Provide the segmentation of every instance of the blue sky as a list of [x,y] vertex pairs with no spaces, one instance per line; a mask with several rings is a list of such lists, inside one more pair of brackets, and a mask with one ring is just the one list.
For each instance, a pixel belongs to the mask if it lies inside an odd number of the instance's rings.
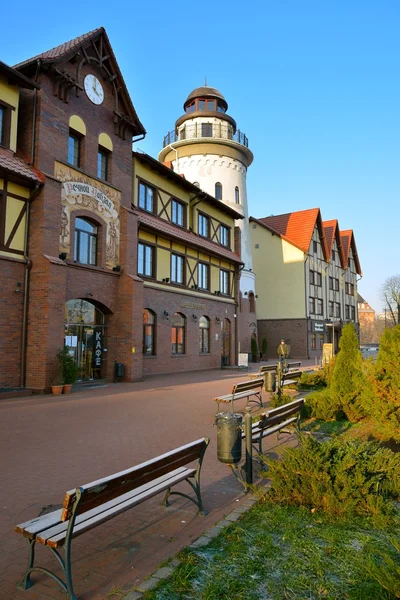
[[378,290],[387,277],[399,273],[400,163],[400,2],[396,0],[255,0],[206,3],[175,2],[73,2],[64,3],[44,2],[34,3],[23,0],[4,5],[0,59],[11,65],[100,26],[105,27],[139,116],[148,132],[137,148],[157,157],[163,137],[182,113],[183,102],[189,93],[204,82],[219,89],[229,104],[228,112],[248,137],[255,159],[248,172],[249,213],[257,217],[319,207],[324,220],[337,218],[341,229],[354,229],[363,275],[358,290],[379,313],[383,307]]

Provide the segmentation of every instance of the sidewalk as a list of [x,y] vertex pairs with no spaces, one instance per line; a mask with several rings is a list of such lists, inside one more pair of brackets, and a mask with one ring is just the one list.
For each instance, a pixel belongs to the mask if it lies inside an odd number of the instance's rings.
[[[198,516],[192,502],[172,496],[170,508],[161,507],[162,495],[149,500],[74,540],[72,557],[75,591],[80,600],[104,600],[111,591],[129,591],[158,568],[160,564],[197,538],[245,501],[241,485],[226,466],[219,463],[216,456],[215,403],[211,402],[214,396],[228,392],[233,384],[246,378],[247,373],[229,370],[173,374],[155,377],[137,384],[112,384],[103,388],[93,388],[66,396],[34,396],[0,401],[0,447],[2,483],[0,491],[0,599],[57,600],[66,597],[54,580],[34,573],[35,584],[30,590],[22,591],[16,587],[27,565],[28,543],[13,531],[16,524],[38,515],[45,508],[59,508],[66,490],[134,465],[203,436],[211,437],[202,471],[202,490],[204,504],[208,511],[207,517]],[[42,565],[55,567],[55,560],[47,548],[39,547],[36,555]],[[272,452],[288,442],[288,436],[282,436],[278,443],[272,435],[268,446]],[[251,365],[255,371],[259,365]]]

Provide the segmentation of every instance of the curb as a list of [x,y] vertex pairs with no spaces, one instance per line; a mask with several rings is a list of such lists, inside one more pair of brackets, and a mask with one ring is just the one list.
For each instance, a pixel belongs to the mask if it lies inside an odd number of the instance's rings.
[[[240,518],[242,514],[251,508],[259,499],[253,494],[249,495],[244,498],[240,506],[235,509],[223,519],[214,525],[186,548],[191,548],[195,549],[207,545],[213,539],[218,536],[223,529]],[[141,600],[145,592],[153,589],[163,580],[168,578],[180,563],[179,559],[175,558],[166,566],[162,567],[153,573],[149,578],[145,580],[125,596],[124,595],[123,600]]]

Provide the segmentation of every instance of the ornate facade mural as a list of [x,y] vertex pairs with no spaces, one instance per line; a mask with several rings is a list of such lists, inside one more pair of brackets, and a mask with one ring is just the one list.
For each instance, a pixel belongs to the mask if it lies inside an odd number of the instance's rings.
[[55,162],[55,177],[62,182],[60,229],[60,252],[66,252],[70,258],[73,258],[73,231],[71,231],[71,215],[74,211],[83,209],[93,212],[94,217],[99,216],[106,224],[106,266],[110,268],[116,266],[119,262],[120,220],[120,192],[105,184],[86,176],[67,165]]

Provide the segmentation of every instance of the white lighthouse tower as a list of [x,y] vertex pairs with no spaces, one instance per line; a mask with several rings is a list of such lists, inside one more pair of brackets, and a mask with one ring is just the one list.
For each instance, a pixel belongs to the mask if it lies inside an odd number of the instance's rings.
[[171,161],[174,170],[209,194],[243,214],[244,219],[236,222],[241,231],[241,258],[244,264],[240,281],[240,290],[243,295],[255,294],[255,276],[252,270],[252,262],[248,216],[246,179],[247,169],[253,160],[253,153],[249,150],[247,136],[238,129],[235,120],[226,113],[228,105],[224,97],[217,89],[208,86],[204,86],[196,89],[189,94],[183,106],[184,114],[176,121],[174,130],[165,136],[163,147],[158,157],[161,162]]

